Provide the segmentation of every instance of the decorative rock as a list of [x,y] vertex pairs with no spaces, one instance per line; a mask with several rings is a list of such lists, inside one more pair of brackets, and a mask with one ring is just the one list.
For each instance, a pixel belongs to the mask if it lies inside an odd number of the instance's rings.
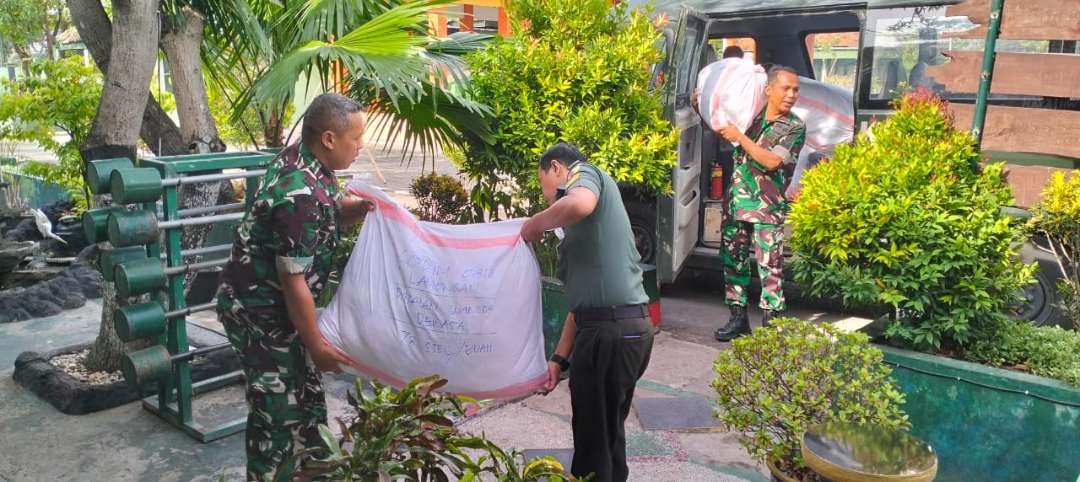
[[101,251],[97,244],[91,244],[80,251],[77,255],[77,264],[82,264],[96,266],[98,257],[99,257]]
[[0,243],[0,274],[5,274],[10,272],[17,268],[23,261],[26,256],[32,255],[37,248],[37,243],[32,241],[19,241],[13,242],[5,241]]
[[[100,382],[93,384],[82,381],[50,362],[69,359],[64,355],[83,353],[89,348],[89,343],[61,349],[48,353],[23,352],[17,358],[12,376],[18,384],[45,400],[65,414],[85,414],[119,406],[138,399],[138,393],[123,380],[101,383],[102,379],[109,379],[113,374],[89,373],[81,373],[85,377]],[[215,377],[240,369],[239,361],[233,350],[223,350],[211,353],[204,362],[191,363],[191,374],[193,381],[197,382]]]
[[56,315],[65,309],[71,309],[83,306],[87,298],[100,298],[102,294],[103,280],[100,273],[90,266],[84,265],[75,265],[64,270],[51,279],[43,281],[25,289],[17,289],[0,292],[0,323],[26,320],[31,318]]
[[42,299],[30,299],[25,302],[26,311],[34,318],[52,316],[60,313],[64,310],[60,306],[53,302]]
[[14,228],[13,228],[4,233],[4,239],[12,241],[34,241],[43,239],[38,231],[33,217],[21,220]]

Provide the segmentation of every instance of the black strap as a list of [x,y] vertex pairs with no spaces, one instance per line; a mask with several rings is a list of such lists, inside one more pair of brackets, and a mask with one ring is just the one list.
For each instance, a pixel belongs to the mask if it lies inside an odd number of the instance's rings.
[[614,321],[624,319],[645,318],[649,316],[646,304],[636,304],[634,305],[625,305],[606,307],[580,308],[574,311],[575,321]]

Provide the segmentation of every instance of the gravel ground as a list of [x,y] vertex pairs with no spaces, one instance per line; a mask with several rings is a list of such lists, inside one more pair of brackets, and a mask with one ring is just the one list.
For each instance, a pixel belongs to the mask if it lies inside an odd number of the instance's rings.
[[59,355],[49,360],[51,364],[63,370],[73,377],[83,382],[95,385],[98,384],[108,384],[124,380],[123,375],[121,371],[108,372],[94,371],[90,371],[83,366],[83,362],[90,350],[86,349],[79,352],[67,354]]

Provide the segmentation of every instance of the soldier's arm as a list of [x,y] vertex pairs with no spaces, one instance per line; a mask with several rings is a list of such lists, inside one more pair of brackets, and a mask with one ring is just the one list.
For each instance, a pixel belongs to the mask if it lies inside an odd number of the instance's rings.
[[316,367],[321,371],[329,371],[336,372],[340,371],[339,364],[349,364],[346,359],[324,341],[317,326],[314,300],[303,274],[291,274],[279,271],[278,277],[285,300],[290,322],[296,330]]
[[[571,354],[576,333],[576,321],[573,313],[571,311],[566,317],[561,335],[554,352],[554,353],[568,360]],[[545,393],[550,392],[555,389],[559,382],[562,369],[560,365],[553,361],[548,361],[548,380],[545,386]]]
[[579,168],[579,171],[572,172],[571,177],[567,184],[567,194],[543,211],[535,215],[523,224],[521,232],[526,242],[534,242],[542,238],[544,232],[557,228],[573,225],[592,214],[597,205],[601,182],[596,173],[589,169]]
[[587,217],[595,210],[598,200],[597,195],[584,187],[577,187],[569,190],[566,196],[557,201],[548,208],[529,219],[534,228],[541,232],[572,225]]
[[784,161],[784,157],[770,149],[760,146],[744,133],[739,132],[736,138],[740,146],[749,156],[766,170],[771,171],[775,170],[781,166]]
[[785,124],[782,127],[787,131],[781,132],[776,143],[767,149],[761,146],[755,146],[768,154],[768,161],[764,162],[756,156],[750,155],[769,172],[777,169],[784,165],[793,165],[796,161],[805,141],[805,125],[801,123],[796,123],[795,125]]
[[314,197],[307,194],[286,197],[275,202],[270,214],[270,221],[274,235],[273,248],[275,252],[275,270],[284,297],[289,318],[316,365],[321,371],[338,371],[338,363],[348,363],[338,352],[325,343],[317,327],[313,295],[304,276],[313,264],[318,241],[318,230],[321,219],[321,209]]
[[351,227],[363,220],[367,213],[375,209],[375,205],[372,201],[353,195],[347,194],[338,201],[338,205],[341,213],[342,227],[347,228]]

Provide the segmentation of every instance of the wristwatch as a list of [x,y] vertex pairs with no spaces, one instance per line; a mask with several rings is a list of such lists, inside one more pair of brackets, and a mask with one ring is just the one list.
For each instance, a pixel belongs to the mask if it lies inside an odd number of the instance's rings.
[[555,353],[550,356],[550,361],[557,363],[562,371],[565,371],[569,369],[570,365],[569,361],[567,359],[556,353]]

